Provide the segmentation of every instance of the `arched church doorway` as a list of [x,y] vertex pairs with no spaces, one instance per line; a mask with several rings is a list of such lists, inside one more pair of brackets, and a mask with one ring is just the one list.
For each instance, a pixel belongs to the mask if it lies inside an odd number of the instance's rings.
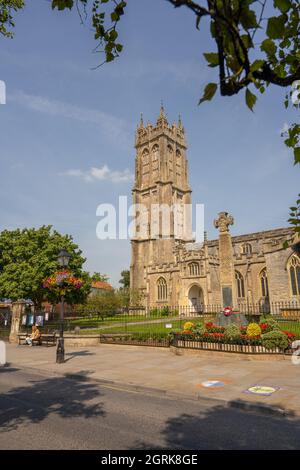
[[191,286],[188,293],[189,305],[190,313],[201,313],[203,310],[204,299],[203,292],[200,286],[196,285],[192,285],[194,286]]

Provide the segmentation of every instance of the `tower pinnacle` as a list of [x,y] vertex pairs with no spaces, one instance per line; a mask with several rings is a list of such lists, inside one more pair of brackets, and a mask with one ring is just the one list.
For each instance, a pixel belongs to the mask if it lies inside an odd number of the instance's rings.
[[165,124],[167,125],[168,123],[167,118],[163,104],[163,101],[161,101],[160,113],[157,121],[157,124]]

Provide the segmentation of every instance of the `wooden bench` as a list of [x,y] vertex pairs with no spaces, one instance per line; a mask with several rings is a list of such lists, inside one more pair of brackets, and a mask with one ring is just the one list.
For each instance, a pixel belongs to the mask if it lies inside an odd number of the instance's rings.
[[[56,343],[56,334],[54,333],[52,334],[41,334],[40,338],[32,340],[32,345],[35,346],[40,346],[45,344],[48,348],[49,345],[55,345]],[[19,334],[18,335],[18,345],[25,344],[25,343],[27,335],[23,333]]]

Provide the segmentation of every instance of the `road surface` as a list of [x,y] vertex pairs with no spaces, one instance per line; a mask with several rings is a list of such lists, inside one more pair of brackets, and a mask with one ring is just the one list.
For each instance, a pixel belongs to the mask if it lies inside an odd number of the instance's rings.
[[133,392],[82,380],[59,377],[49,377],[24,369],[1,367],[0,372],[0,449],[96,449],[100,450],[115,449],[231,449],[300,449],[300,419],[289,419],[227,408],[212,401],[196,401],[163,397],[142,392]]

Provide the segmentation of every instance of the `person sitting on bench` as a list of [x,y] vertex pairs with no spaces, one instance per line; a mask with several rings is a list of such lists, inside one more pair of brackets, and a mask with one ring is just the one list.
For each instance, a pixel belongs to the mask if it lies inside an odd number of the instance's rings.
[[31,335],[26,337],[25,344],[32,346],[34,340],[39,340],[39,339],[41,335],[39,330],[37,326],[33,325],[32,327],[32,331]]

